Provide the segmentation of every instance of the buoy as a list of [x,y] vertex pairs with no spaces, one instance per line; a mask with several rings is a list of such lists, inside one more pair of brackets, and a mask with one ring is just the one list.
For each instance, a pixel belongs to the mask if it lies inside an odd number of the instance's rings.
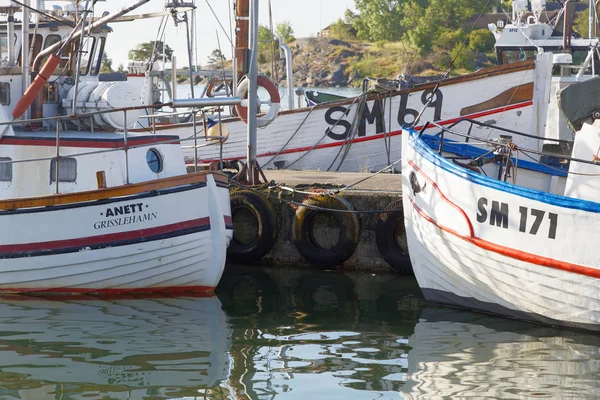
[[56,54],[51,54],[46,62],[40,71],[16,105],[12,113],[13,118],[17,119],[21,117],[31,105],[40,92],[43,87],[56,69],[59,64],[61,59]]
[[[337,196],[328,196],[323,195],[309,198],[302,203],[305,205],[319,207],[324,210],[319,210],[301,206],[297,209],[293,223],[293,239],[295,246],[305,259],[317,266],[325,268],[341,264],[349,259],[354,253],[358,245],[360,232],[358,219],[355,214],[349,212],[331,211],[326,210],[336,210],[353,211],[352,205],[342,198]],[[331,238],[329,228],[339,229],[339,237],[332,239],[336,242],[331,246],[321,243]],[[328,216],[331,223],[318,223],[317,215]]]
[[384,210],[391,210],[380,214],[376,227],[376,243],[381,255],[389,265],[397,271],[403,273],[412,273],[412,269],[408,252],[404,222],[403,207],[402,200],[398,199],[388,205]]
[[232,193],[230,197],[232,217],[234,228],[233,237],[227,252],[227,261],[248,263],[259,260],[267,254],[273,247],[276,241],[277,235],[277,218],[275,210],[267,198],[253,191],[241,190]]
[[[262,75],[258,77],[257,82],[258,86],[265,88],[270,96],[270,107],[267,113],[257,119],[257,127],[265,127],[271,123],[276,117],[279,111],[280,97],[278,90],[272,81],[268,78]],[[244,98],[248,95],[249,87],[249,79],[246,78],[241,81],[236,92],[238,97]],[[235,108],[241,120],[247,122],[248,118],[247,107],[240,105],[236,105]]]

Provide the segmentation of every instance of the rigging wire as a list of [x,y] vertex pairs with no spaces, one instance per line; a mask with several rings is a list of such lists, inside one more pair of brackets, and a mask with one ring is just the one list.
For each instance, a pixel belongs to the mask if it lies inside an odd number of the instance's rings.
[[437,82],[430,95],[429,96],[428,100],[422,109],[413,122],[410,127],[413,128],[416,126],[422,115],[426,109],[431,103],[435,97],[435,94],[439,88],[442,82],[447,79],[452,67],[460,54],[464,48],[472,33],[485,12],[485,11],[489,6],[492,0],[487,0],[486,4],[482,9],[476,20],[471,27],[469,32],[461,44],[458,50],[450,62],[441,78]]
[[220,20],[213,9],[209,1],[210,0],[205,0],[208,6],[219,25],[222,30],[230,43],[233,47],[233,43],[231,38],[223,26]]

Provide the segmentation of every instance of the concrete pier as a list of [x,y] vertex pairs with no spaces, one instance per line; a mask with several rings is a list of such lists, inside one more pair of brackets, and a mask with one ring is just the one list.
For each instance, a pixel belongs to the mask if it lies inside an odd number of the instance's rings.
[[[395,271],[405,273],[411,273],[410,264],[391,266],[382,256],[376,242],[376,229],[381,213],[372,211],[383,210],[396,201],[395,208],[401,207],[401,175],[386,173],[376,175],[368,173],[334,173],[328,172],[267,170],[265,173],[267,180],[275,182],[276,187],[257,189],[268,198],[277,215],[277,239],[273,248],[260,262],[278,267],[292,266],[297,267],[318,268],[301,254],[295,245],[293,232],[294,220],[297,216],[298,204],[310,198],[314,198],[316,193],[352,186],[336,195],[352,206],[359,225],[358,245],[352,256],[344,263],[330,268],[358,271]],[[326,211],[318,211],[319,217],[313,218],[310,236],[324,248],[334,247],[340,235],[339,220],[335,223],[328,220]],[[248,220],[237,217],[235,211],[233,218],[235,237],[251,226]],[[406,250],[406,240],[402,222],[401,229],[396,229],[396,241],[400,249]]]

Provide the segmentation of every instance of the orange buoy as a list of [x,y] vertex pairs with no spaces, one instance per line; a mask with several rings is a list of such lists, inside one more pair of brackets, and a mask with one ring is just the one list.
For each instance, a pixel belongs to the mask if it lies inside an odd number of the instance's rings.
[[34,80],[28,88],[15,107],[12,113],[14,119],[20,118],[30,106],[38,95],[42,88],[46,83],[56,69],[60,62],[60,58],[57,55],[51,54],[46,62]]
[[[257,81],[257,85],[266,89],[270,98],[270,107],[267,113],[257,119],[257,127],[264,127],[271,123],[276,117],[279,111],[279,107],[281,99],[277,88],[271,80],[265,76],[259,74]],[[247,96],[249,89],[249,81],[246,77],[239,85],[237,91],[237,95],[242,98]],[[248,116],[247,107],[240,105],[236,105],[235,108],[241,120],[247,123]]]

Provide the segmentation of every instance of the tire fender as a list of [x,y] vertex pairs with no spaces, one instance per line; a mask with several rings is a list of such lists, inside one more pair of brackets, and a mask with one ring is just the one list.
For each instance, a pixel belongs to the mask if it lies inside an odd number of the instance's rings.
[[[295,246],[305,259],[318,267],[325,268],[341,264],[348,260],[354,253],[359,243],[360,229],[358,220],[355,214],[350,212],[329,211],[300,206],[296,211],[293,223],[293,239]],[[313,233],[315,218],[318,213],[328,212],[332,216],[340,230],[340,236],[338,241],[332,248],[324,248],[317,243]],[[321,195],[306,199],[302,204],[327,209],[350,211],[354,211],[352,205],[342,197]]]
[[[232,218],[234,226],[234,233],[227,252],[227,260],[231,262],[241,262],[246,263],[259,260],[267,254],[273,247],[277,239],[277,218],[276,211],[267,198],[253,191],[243,190],[232,192],[230,197],[231,205]],[[240,240],[238,230],[238,235],[236,238],[236,226],[247,227],[248,223],[240,224],[236,224],[236,213],[241,210],[245,210],[251,213],[254,218],[256,233],[255,237],[247,243]]]

